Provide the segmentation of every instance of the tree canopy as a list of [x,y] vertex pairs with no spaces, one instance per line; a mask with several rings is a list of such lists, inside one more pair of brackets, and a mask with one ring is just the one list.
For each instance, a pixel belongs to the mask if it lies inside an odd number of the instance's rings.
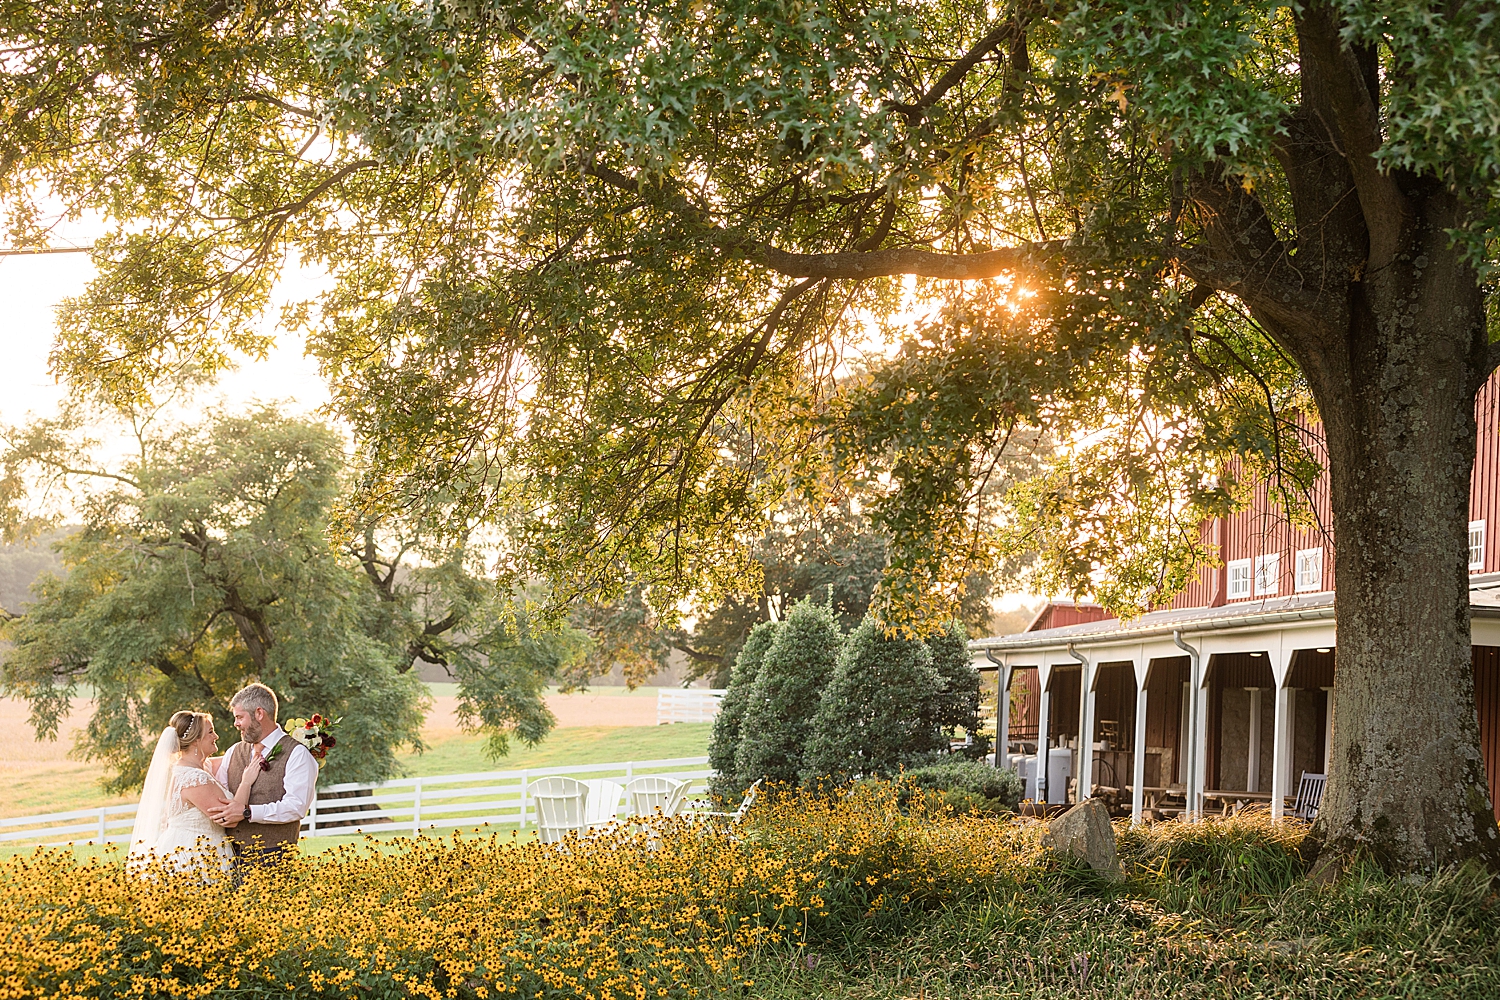
[[[483,0],[181,5],[115,0],[80,6],[0,0],[0,191],[17,241],[45,242],[48,203],[105,215],[111,231],[93,246],[100,277],[61,313],[58,372],[113,398],[142,398],[160,370],[191,363],[209,371],[265,344],[260,317],[277,274],[293,258],[328,270],[333,289],[285,318],[306,331],[362,448],[361,506],[380,515],[398,498],[443,493],[452,522],[506,525],[505,569],[518,580],[543,568],[562,601],[639,582],[658,611],[754,575],[746,544],[788,490],[822,504],[853,478],[888,487],[870,512],[892,548],[879,606],[891,621],[947,617],[966,577],[1019,545],[1037,548],[1039,580],[1136,612],[1173,594],[1207,551],[1196,524],[1243,499],[1245,482],[1268,475],[1294,511],[1318,469],[1295,412],[1322,418],[1331,477],[1340,601],[1337,761],[1321,820],[1341,850],[1370,842],[1403,867],[1482,853],[1500,868],[1472,716],[1464,545],[1475,392],[1496,367],[1495,233],[1500,222],[1500,41],[1491,3],[1076,0],[1058,5],[774,0],[496,4]],[[990,489],[1039,426],[1071,446],[1036,477]]]
[[460,721],[489,735],[491,753],[503,755],[510,737],[537,742],[554,722],[542,699],[544,684],[582,654],[588,638],[573,630],[533,634],[509,595],[477,575],[465,550],[424,548],[415,532],[402,536],[372,525],[356,546],[342,552],[329,543],[329,516],[345,485],[343,442],[328,426],[263,410],[243,416],[219,415],[200,427],[163,431],[139,424],[137,458],[114,465],[96,464],[67,418],[10,432],[1,460],[11,525],[39,506],[44,487],[69,490],[85,514],[84,525],[55,542],[65,574],[41,576],[32,586],[31,603],[4,625],[11,648],[0,655],[0,684],[29,701],[37,736],[52,736],[82,687],[90,693],[95,709],[76,749],[109,768],[112,788],[138,784],[150,759],[151,737],[180,708],[207,710],[230,732],[229,698],[251,679],[276,689],[287,714],[342,716],[338,752],[329,758],[331,780],[381,780],[398,772],[396,751],[419,747],[426,690],[411,668],[420,660],[448,667],[458,684]]

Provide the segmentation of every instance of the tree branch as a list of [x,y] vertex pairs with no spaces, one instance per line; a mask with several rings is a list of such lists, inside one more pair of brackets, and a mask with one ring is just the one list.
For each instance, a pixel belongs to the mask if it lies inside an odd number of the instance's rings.
[[1016,34],[1023,31],[1019,17],[990,31],[936,81],[923,96],[913,103],[888,102],[887,107],[901,113],[914,121],[922,117],[928,107],[933,105],[962,80],[973,67],[991,52],[1007,42]]
[[724,240],[725,247],[788,277],[820,279],[866,279],[902,275],[954,280],[977,280],[1012,273],[1037,271],[1063,251],[1065,243],[1060,241],[1027,244],[970,254],[945,253],[919,248],[898,248],[863,252],[801,253],[789,252],[770,245],[741,239]]
[[1369,260],[1371,269],[1388,265],[1401,245],[1401,235],[1412,216],[1412,208],[1393,177],[1380,169],[1374,157],[1381,144],[1378,98],[1369,91],[1366,69],[1340,36],[1338,15],[1329,5],[1308,6],[1297,20],[1304,100],[1315,114],[1331,116],[1323,125],[1332,133],[1351,172],[1370,237]]
[[345,165],[317,185],[301,198],[293,202],[270,209],[258,214],[255,218],[277,218],[283,220],[307,207],[324,193],[350,175],[360,170],[379,165],[377,160],[370,159],[361,159]]
[[[1065,241],[1038,242],[970,254],[944,253],[917,247],[864,251],[843,251],[807,254],[789,251],[730,232],[709,222],[703,212],[691,205],[683,194],[676,192],[666,210],[678,212],[688,221],[703,227],[710,242],[791,278],[860,280],[901,275],[953,280],[977,280],[1017,272],[1035,271],[1065,250]],[[582,172],[632,195],[647,195],[646,187],[631,176],[594,162],[584,163]]]
[[1500,368],[1500,341],[1489,343],[1486,356],[1485,365],[1481,382],[1486,381],[1490,375]]
[[237,102],[256,102],[269,104],[288,112],[315,122],[321,122],[321,116],[312,110],[296,106],[268,94],[256,92],[229,98],[230,103]]

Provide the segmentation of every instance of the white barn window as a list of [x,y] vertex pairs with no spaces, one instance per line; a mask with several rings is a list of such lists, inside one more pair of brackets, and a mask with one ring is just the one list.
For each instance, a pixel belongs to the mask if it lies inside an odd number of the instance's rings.
[[1323,575],[1323,548],[1318,548],[1298,550],[1296,554],[1295,571],[1295,588],[1297,592],[1309,592],[1321,590]]
[[1469,522],[1468,533],[1468,567],[1470,571],[1483,570],[1485,565],[1485,536],[1486,522],[1482,520]]
[[1254,565],[1254,596],[1270,596],[1275,595],[1279,592],[1280,572],[1280,553],[1272,553],[1256,557]]
[[1227,566],[1228,585],[1227,596],[1230,600],[1250,597],[1252,590],[1252,562],[1248,559],[1228,561]]

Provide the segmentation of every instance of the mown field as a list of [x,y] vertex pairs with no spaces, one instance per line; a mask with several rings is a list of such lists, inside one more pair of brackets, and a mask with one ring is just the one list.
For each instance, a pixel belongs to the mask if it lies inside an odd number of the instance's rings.
[[947,998],[1486,998],[1500,995],[1500,907],[1489,876],[1472,869],[1401,881],[1357,865],[1329,885],[1308,882],[1297,852],[1301,828],[1246,819],[1119,829],[1123,877],[1111,880],[1042,850],[1035,822],[899,811],[888,787],[871,784],[835,801],[795,796],[767,804],[730,835],[681,824],[654,838],[619,831],[559,848],[502,837],[452,838],[327,852],[232,887],[164,876],[142,881],[110,858],[81,863],[66,853],[45,852],[0,863],[0,998],[136,996],[390,998],[576,997],[603,1000],[733,997],[940,1000]]
[[[596,688],[581,694],[549,694],[548,701],[558,719],[558,727],[534,749],[514,742],[507,757],[495,762],[486,757],[483,738],[463,733],[456,724],[453,685],[432,684],[433,706],[423,732],[429,748],[423,753],[406,752],[400,758],[408,776],[438,775],[493,770],[700,755],[706,753],[710,725],[654,726],[656,689]],[[86,721],[86,703],[81,702],[55,742],[31,740],[24,704],[11,698],[0,701],[0,724],[17,736],[0,760],[0,818],[101,806],[135,801],[133,795],[107,795],[100,790],[96,767],[69,758],[72,733]],[[224,747],[235,737],[227,733]]]

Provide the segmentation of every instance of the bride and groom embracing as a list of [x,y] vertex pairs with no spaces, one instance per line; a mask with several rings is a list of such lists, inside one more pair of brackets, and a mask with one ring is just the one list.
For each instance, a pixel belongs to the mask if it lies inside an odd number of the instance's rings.
[[302,820],[314,800],[319,765],[305,745],[288,736],[277,723],[278,701],[272,689],[254,682],[235,694],[229,702],[241,740],[222,756],[213,756],[219,741],[210,714],[179,710],[160,735],[147,775],[131,839],[128,864],[141,871],[155,858],[177,871],[201,870],[205,877],[237,866],[274,863],[295,850]]

